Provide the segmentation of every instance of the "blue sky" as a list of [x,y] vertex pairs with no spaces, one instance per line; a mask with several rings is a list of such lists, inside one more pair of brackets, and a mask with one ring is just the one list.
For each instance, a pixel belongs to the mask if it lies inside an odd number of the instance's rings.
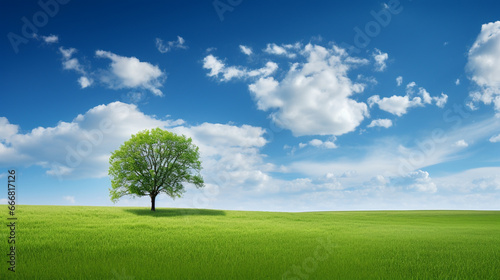
[[[157,207],[192,207],[248,210],[291,211],[386,209],[500,209],[500,32],[499,3],[488,0],[479,5],[472,1],[314,1],[120,1],[46,1],[5,1],[1,3],[3,39],[0,44],[2,59],[0,124],[0,180],[7,180],[5,171],[14,167],[19,174],[18,203],[50,205],[113,205],[109,198],[108,157],[133,133],[158,126],[191,137],[201,150],[206,188],[198,190],[190,186],[182,199],[158,198]],[[128,197],[120,200],[118,206],[149,206],[149,199]],[[7,193],[0,193],[0,203],[6,203]]]

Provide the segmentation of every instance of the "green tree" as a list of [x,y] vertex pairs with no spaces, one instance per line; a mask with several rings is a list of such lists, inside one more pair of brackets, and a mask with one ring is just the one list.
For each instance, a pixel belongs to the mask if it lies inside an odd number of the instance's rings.
[[157,195],[163,192],[173,198],[180,197],[185,192],[184,183],[191,183],[200,188],[204,186],[204,181],[200,174],[201,168],[201,162],[199,158],[199,148],[193,144],[191,139],[161,129],[157,128],[150,130],[144,130],[134,135],[117,150],[112,153],[109,161],[110,165],[109,172],[111,180],[110,196],[113,202],[126,195],[151,196],[151,211],[155,211],[155,200]]

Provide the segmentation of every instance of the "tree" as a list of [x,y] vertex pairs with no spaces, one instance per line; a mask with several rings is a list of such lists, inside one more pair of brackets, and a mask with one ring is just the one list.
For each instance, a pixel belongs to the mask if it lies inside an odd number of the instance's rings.
[[155,211],[155,197],[162,192],[173,198],[180,197],[185,191],[183,183],[191,183],[200,188],[204,186],[204,181],[200,174],[201,168],[201,162],[199,158],[199,148],[193,144],[191,139],[161,129],[157,128],[150,130],[144,130],[134,135],[117,150],[113,152],[109,160],[110,165],[109,172],[111,180],[110,196],[113,202],[126,195],[151,196],[151,211]]

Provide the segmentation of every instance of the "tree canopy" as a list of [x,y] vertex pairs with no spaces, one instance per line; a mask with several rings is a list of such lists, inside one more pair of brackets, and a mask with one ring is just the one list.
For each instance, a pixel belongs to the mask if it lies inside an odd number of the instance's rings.
[[113,202],[126,195],[151,196],[151,210],[155,212],[155,199],[158,194],[164,193],[173,198],[181,197],[185,190],[184,183],[191,183],[200,188],[204,186],[204,181],[200,174],[202,167],[199,158],[199,148],[192,143],[192,139],[158,128],[145,130],[134,135],[117,150],[113,152],[109,160],[109,174],[111,181],[110,195]]

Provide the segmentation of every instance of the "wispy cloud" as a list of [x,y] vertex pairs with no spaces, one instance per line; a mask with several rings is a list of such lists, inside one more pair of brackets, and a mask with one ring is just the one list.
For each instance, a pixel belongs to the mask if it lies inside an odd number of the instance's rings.
[[393,124],[391,120],[389,119],[375,119],[377,120],[372,120],[372,121],[368,126],[369,128],[376,127],[381,127],[388,128],[392,126]]
[[178,36],[177,35],[177,40],[165,42],[161,39],[160,38],[156,38],[156,46],[159,52],[164,53],[166,53],[174,49],[185,49],[189,48],[185,45],[185,41],[182,37]]
[[223,61],[214,56],[211,54],[204,58],[203,63],[203,68],[211,71],[207,75],[211,77],[219,77],[220,81],[228,81],[232,79],[243,79],[253,77],[266,77],[272,74],[278,69],[278,65],[275,63],[270,61],[266,63],[264,67],[257,69],[250,70],[244,67],[238,66],[226,66]]
[[74,48],[65,48],[61,46],[59,50],[62,56],[63,62],[62,61],[63,69],[67,70],[71,70],[77,72],[82,76],[77,80],[81,88],[87,88],[93,84],[93,79],[89,77],[89,75],[82,65],[80,63],[78,59],[73,56],[78,51]]
[[398,76],[396,79],[397,86],[401,86],[403,82],[403,77],[402,76]]
[[243,45],[240,45],[239,47],[241,52],[244,53],[244,54],[249,56],[252,55],[253,52],[251,48]]

